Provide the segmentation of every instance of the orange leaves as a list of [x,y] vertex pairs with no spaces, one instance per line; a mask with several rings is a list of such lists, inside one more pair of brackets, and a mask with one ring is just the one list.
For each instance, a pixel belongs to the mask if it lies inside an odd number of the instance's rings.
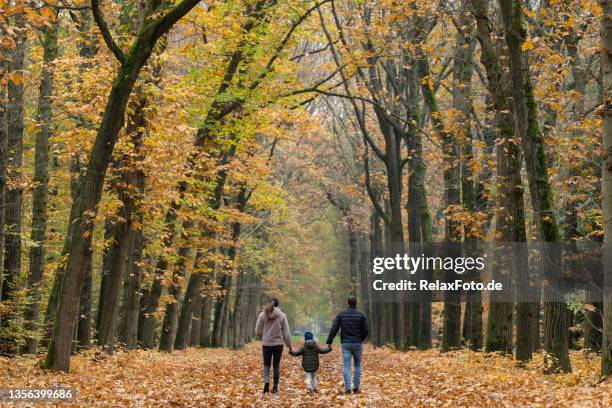
[[82,406],[115,406],[194,407],[213,406],[304,407],[333,406],[356,407],[410,406],[487,407],[516,406],[609,406],[612,402],[612,382],[597,383],[597,367],[599,360],[577,352],[572,354],[575,369],[573,374],[542,374],[545,359],[540,354],[525,368],[516,368],[513,360],[506,357],[463,351],[441,354],[436,350],[400,353],[388,348],[374,349],[366,345],[362,367],[362,394],[346,395],[342,393],[342,364],[339,349],[321,357],[321,366],[318,374],[319,392],[313,395],[306,395],[304,377],[299,358],[293,358],[284,353],[281,362],[280,393],[273,395],[262,395],[261,356],[259,344],[252,344],[239,351],[224,349],[189,349],[171,354],[152,351],[118,352],[112,356],[107,356],[94,349],[73,358],[71,374],[41,373],[38,358],[0,359],[0,385],[14,387],[71,386],[77,388],[77,405]]
[[528,40],[523,43],[521,47],[522,51],[528,51],[533,49],[536,47],[535,43],[535,39],[533,40]]
[[26,83],[25,77],[23,73],[18,71],[14,71],[7,74],[3,77],[1,82],[4,84],[10,82],[14,84],[15,85],[22,85]]

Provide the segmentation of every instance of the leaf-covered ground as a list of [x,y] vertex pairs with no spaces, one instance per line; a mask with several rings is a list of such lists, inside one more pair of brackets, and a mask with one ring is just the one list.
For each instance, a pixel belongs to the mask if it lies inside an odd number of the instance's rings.
[[320,393],[306,396],[300,359],[284,354],[282,364],[281,391],[275,395],[261,395],[261,362],[259,345],[253,344],[240,351],[221,349],[191,349],[170,354],[140,351],[126,353],[120,352],[111,357],[93,351],[73,359],[71,374],[45,373],[38,368],[40,361],[32,358],[0,359],[0,387],[74,386],[78,391],[76,406],[134,407],[139,406],[182,407],[229,406],[369,406],[375,407],[402,406],[494,407],[498,406],[577,407],[612,407],[612,381],[597,384],[598,359],[590,359],[578,352],[573,354],[574,374],[546,375],[541,371],[542,360],[540,355],[528,368],[517,368],[510,359],[464,351],[442,355],[436,350],[401,353],[388,349],[366,349],[363,366],[363,393],[359,395],[342,395],[341,357],[337,346],[331,354],[321,356]]

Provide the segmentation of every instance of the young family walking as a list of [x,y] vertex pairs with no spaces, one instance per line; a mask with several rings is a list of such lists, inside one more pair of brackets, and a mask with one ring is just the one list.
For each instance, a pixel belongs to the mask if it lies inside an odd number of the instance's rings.
[[[286,315],[280,310],[278,298],[274,298],[269,301],[265,309],[258,317],[256,328],[256,334],[262,342],[264,388],[263,392],[267,394],[270,390],[270,371],[273,367],[273,380],[272,393],[278,392],[278,388],[280,376],[280,362],[283,350],[283,344],[287,346],[291,355],[296,356],[302,356],[302,366],[306,374],[306,388],[308,393],[318,391],[318,387],[316,375],[319,368],[319,354],[325,354],[332,350],[331,345],[339,330],[344,370],[344,385],[346,394],[360,392],[361,368],[361,362],[363,350],[363,343],[369,334],[368,321],[364,314],[357,310],[357,301],[354,296],[350,296],[347,301],[348,307],[337,315],[334,320],[327,341],[327,348],[321,348],[316,342],[312,333],[308,332],[304,334],[304,345],[297,351],[293,351],[290,330]],[[351,388],[351,366],[354,361],[354,368],[353,384]]]

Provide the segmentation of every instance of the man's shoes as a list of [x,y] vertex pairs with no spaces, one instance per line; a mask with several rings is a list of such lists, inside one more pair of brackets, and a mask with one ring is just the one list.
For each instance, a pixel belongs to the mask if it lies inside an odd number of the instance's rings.
[[266,382],[264,385],[263,392],[265,394],[269,392],[269,383]]
[[314,389],[313,390],[314,393],[318,393],[318,389],[316,388]]
[[306,390],[307,394],[311,394],[313,391],[309,389]]
[[351,390],[350,389],[346,389],[345,392],[345,394],[351,394]]
[[278,392],[278,386],[276,385],[274,385],[272,389],[272,393],[274,394]]
[[353,391],[354,394],[358,394],[360,393],[360,389],[358,388],[354,388]]

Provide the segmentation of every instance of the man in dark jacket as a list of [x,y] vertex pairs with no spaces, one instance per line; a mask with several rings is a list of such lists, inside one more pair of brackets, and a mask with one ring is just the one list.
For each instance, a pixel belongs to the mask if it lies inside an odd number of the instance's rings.
[[318,385],[316,375],[319,368],[319,354],[329,353],[331,350],[331,346],[329,346],[325,349],[321,349],[316,342],[312,333],[307,331],[304,335],[305,341],[302,347],[296,352],[290,350],[289,353],[294,356],[302,356],[302,366],[306,374],[306,383],[307,393],[318,391]]
[[357,302],[356,297],[351,295],[348,299],[348,308],[338,314],[334,320],[332,327],[327,340],[327,344],[331,345],[339,329],[340,330],[341,344],[343,358],[345,391],[348,395],[351,391],[351,378],[350,374],[351,368],[351,361],[354,360],[354,372],[353,393],[360,393],[361,364],[361,360],[363,348],[362,344],[369,334],[368,321],[364,314],[356,309]]

